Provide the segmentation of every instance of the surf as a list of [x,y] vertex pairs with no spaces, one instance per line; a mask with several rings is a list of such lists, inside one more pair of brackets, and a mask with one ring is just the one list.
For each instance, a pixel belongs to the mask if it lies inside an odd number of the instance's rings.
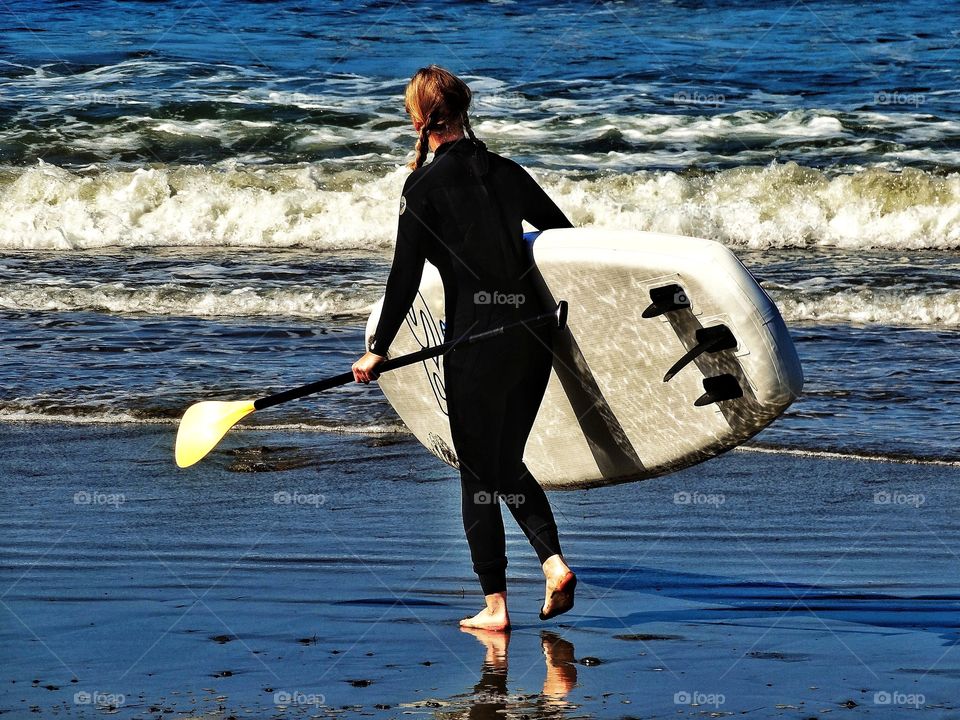
[[[395,207],[407,170],[395,165],[373,169],[346,169],[330,162],[260,165],[226,162],[208,166],[176,165],[129,169],[97,165],[73,170],[41,162],[24,168],[8,168],[0,172],[0,250],[75,250],[172,247],[258,249],[300,248],[325,253],[357,251],[385,256],[392,247],[396,219]],[[960,250],[960,175],[913,169],[893,170],[877,167],[825,171],[788,162],[710,172],[637,170],[629,172],[533,170],[533,174],[576,224],[712,238],[734,249]]]

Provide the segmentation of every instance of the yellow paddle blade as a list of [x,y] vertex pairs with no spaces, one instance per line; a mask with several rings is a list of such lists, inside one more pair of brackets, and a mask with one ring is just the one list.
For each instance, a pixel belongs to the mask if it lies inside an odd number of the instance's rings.
[[177,435],[175,449],[175,458],[177,466],[184,468],[195,464],[212,450],[231,427],[244,417],[255,410],[253,400],[245,401],[204,401],[190,406],[181,419]]

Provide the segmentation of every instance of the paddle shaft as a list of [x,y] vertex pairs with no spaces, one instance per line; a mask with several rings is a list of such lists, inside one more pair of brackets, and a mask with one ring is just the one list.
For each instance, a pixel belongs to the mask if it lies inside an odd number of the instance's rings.
[[[378,374],[391,370],[407,366],[448,352],[455,347],[477,343],[499,336],[510,330],[522,327],[532,328],[550,324],[558,329],[563,329],[566,323],[567,307],[566,301],[560,301],[556,309],[527,320],[520,321],[430,347],[395,358],[386,360],[377,367]],[[352,370],[340,374],[282,392],[260,398],[254,402],[254,409],[260,410],[352,382],[354,378]]]

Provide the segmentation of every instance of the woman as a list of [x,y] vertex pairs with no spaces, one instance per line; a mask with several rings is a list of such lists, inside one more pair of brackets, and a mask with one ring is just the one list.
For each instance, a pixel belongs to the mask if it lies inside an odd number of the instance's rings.
[[[544,313],[533,279],[533,265],[522,240],[523,219],[541,230],[572,226],[565,216],[521,166],[490,151],[474,135],[467,116],[472,93],[462,80],[435,64],[417,71],[407,86],[404,105],[418,134],[415,159],[401,198],[396,248],[381,315],[370,350],[352,366],[356,381],[366,383],[373,380],[418,290],[425,258],[439,269],[445,292],[446,341]],[[454,349],[444,357],[444,377],[449,420],[461,475],[463,522],[475,570],[485,596],[486,607],[473,617],[461,620],[461,626],[497,630],[508,629],[505,540],[499,500],[503,498],[538,555],[547,582],[541,620],[561,614],[573,606],[576,578],[563,559],[553,514],[544,492],[522,462],[523,451],[546,387],[552,363],[550,330],[520,327],[495,339]],[[434,151],[434,161],[424,166],[428,149]]]

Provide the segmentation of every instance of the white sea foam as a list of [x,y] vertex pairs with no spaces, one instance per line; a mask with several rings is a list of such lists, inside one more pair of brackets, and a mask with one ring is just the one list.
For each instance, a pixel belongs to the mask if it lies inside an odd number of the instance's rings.
[[742,168],[689,178],[672,172],[605,175],[593,180],[577,180],[543,172],[537,174],[574,223],[667,232],[716,239],[736,248],[832,247],[906,249],[950,249],[960,247],[960,174],[939,177],[910,168],[898,173],[875,169],[835,176],[791,163],[754,168]]
[[382,249],[390,245],[397,215],[397,201],[406,171],[400,170],[376,177],[346,172],[332,177],[318,166],[284,166],[241,168],[231,164],[75,173],[43,162],[14,174],[0,188],[0,249],[80,249],[110,247],[180,246],[277,248],[304,247],[327,250]]
[[21,423],[45,423],[95,425],[119,425],[136,424],[161,425],[172,424],[177,421],[169,418],[144,418],[122,411],[106,411],[70,412],[40,409],[10,409],[0,408],[0,422]]
[[821,324],[845,323],[899,326],[960,328],[960,291],[952,290],[913,292],[907,290],[871,288],[843,289],[824,293],[807,293],[794,289],[775,290],[771,288],[770,293],[786,320],[811,322]]
[[[177,425],[180,419],[167,417],[149,417],[120,410],[107,410],[95,408],[48,408],[12,407],[0,407],[0,422],[15,423],[95,425]],[[244,425],[235,426],[231,432],[236,433],[267,431],[329,432],[333,433],[375,435],[380,434],[409,434],[409,430],[401,423],[355,423],[318,420],[314,422],[258,422],[247,420]]]
[[335,316],[366,317],[378,295],[378,289],[360,288],[353,292],[302,286],[270,287],[249,287],[205,289],[172,284],[149,286],[128,286],[119,282],[73,287],[61,282],[55,284],[23,283],[0,284],[0,309],[19,311],[88,311],[130,314],[213,317],[224,316],[283,316],[315,319]]
[[[322,251],[369,250],[382,253],[391,247],[396,226],[397,201],[407,171],[401,167],[377,172],[332,167],[326,164],[254,166],[225,163],[209,166],[177,166],[130,170],[92,168],[78,173],[43,163],[24,169],[7,170],[0,178],[0,249],[50,249],[175,246],[271,248],[304,247]],[[853,249],[960,249],[960,174],[941,176],[911,168],[898,172],[874,168],[843,174],[829,174],[792,163],[772,164],[698,175],[645,171],[580,175],[540,169],[532,171],[575,224],[668,232],[717,239],[735,248],[835,247]]]
[[839,460],[873,461],[880,462],[893,462],[901,464],[908,464],[953,467],[960,467],[960,461],[931,458],[915,457],[904,454],[892,454],[857,452],[842,452],[793,448],[742,445],[734,448],[735,451],[779,455],[789,455],[803,457]]

